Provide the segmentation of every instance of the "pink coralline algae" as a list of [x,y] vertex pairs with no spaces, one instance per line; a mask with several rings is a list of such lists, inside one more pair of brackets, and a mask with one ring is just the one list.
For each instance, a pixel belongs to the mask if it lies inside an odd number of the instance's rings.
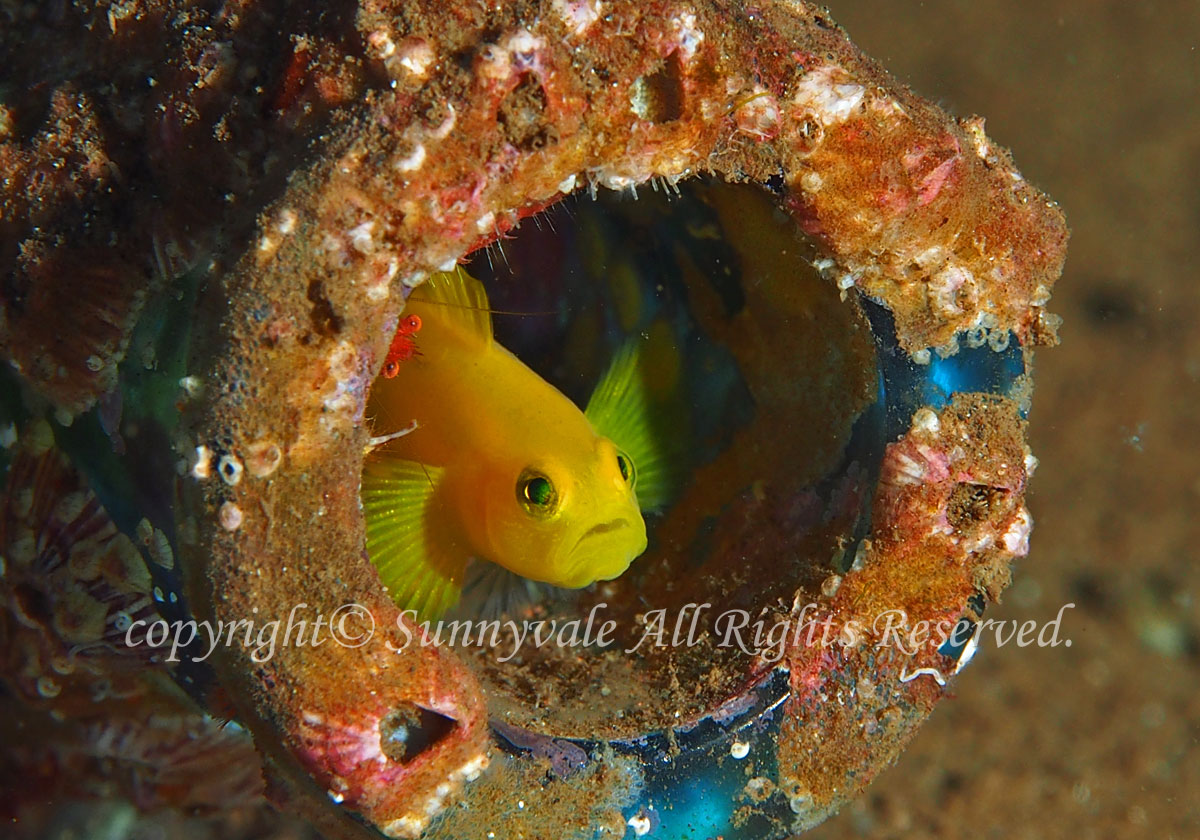
[[[1027,553],[1031,519],[1021,499],[1033,462],[1023,442],[1023,431],[1010,405],[986,398],[960,398],[941,412],[919,409],[907,434],[887,448],[871,515],[878,525],[848,574],[823,591],[819,614],[803,616],[816,624],[827,622],[838,644],[822,643],[820,636],[804,632],[787,652],[793,690],[780,744],[781,783],[788,791],[798,831],[817,823],[864,788],[881,766],[881,755],[897,753],[945,691],[949,679],[970,660],[969,654],[945,651],[928,640],[968,622],[956,648],[970,644],[971,623],[981,617],[968,605],[976,595],[992,600],[1007,583],[1009,563]],[[813,726],[823,733],[842,732],[842,738],[812,738]]]

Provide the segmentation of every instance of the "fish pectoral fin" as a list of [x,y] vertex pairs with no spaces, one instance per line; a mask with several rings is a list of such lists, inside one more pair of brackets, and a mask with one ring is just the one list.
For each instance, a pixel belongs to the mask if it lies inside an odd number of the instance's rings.
[[434,273],[412,292],[406,310],[416,312],[422,319],[422,333],[429,333],[431,325],[435,331],[439,325],[445,325],[476,338],[485,344],[490,344],[493,339],[490,305],[483,284],[460,267],[451,271]]
[[446,506],[441,503],[443,469],[399,458],[382,451],[368,456],[364,465],[360,497],[366,522],[366,546],[368,554],[397,605],[403,610],[415,610],[421,620],[435,621],[458,600],[468,557],[456,540],[454,530],[447,525]]
[[654,511],[666,506],[675,498],[688,472],[689,439],[687,413],[682,401],[679,352],[673,341],[670,326],[659,320],[650,326],[649,338],[634,337],[626,341],[618,351],[590,397],[585,414],[597,432],[611,440],[632,459],[636,473],[635,490],[642,511]]

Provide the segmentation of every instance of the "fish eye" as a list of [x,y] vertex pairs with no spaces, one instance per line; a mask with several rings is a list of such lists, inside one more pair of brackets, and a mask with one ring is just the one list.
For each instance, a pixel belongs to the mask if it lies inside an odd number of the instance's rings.
[[631,459],[623,453],[618,452],[617,457],[617,464],[623,479],[632,487],[635,479],[635,470]]
[[519,478],[516,486],[518,500],[527,511],[532,514],[545,515],[551,513],[556,508],[558,501],[558,494],[553,484],[549,478],[542,474],[530,469],[525,469]]

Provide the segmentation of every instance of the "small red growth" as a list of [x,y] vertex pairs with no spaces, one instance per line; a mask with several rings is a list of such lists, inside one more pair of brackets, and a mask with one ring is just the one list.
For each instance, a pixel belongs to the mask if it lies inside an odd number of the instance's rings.
[[274,102],[275,111],[282,114],[288,112],[299,100],[306,83],[306,79],[313,56],[311,50],[299,45],[295,50],[285,69],[281,85]]
[[414,314],[410,314],[401,320],[392,342],[382,370],[383,376],[388,379],[393,378],[397,375],[400,363],[409,360],[420,353],[415,343],[415,334],[421,329],[422,323],[420,317]]

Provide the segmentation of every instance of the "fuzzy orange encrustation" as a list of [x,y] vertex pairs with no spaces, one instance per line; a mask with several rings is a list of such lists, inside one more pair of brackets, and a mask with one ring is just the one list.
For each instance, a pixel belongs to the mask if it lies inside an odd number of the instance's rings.
[[[851,644],[811,642],[801,633],[785,651],[793,690],[778,747],[780,780],[796,815],[795,831],[817,824],[861,792],[880,770],[896,758],[947,689],[947,683],[970,659],[970,654],[942,653],[940,642],[966,613],[973,597],[992,602],[1008,582],[1009,563],[1027,553],[1031,520],[1023,501],[1030,462],[1018,406],[1011,400],[978,394],[958,396],[940,412],[919,408],[907,433],[886,448],[872,509],[873,539],[864,546],[852,572],[826,581],[813,622],[830,622],[830,638],[837,639],[848,626],[857,637]],[[965,491],[986,500],[961,512],[954,502]],[[809,734],[814,730],[842,732],[842,737],[814,745]],[[829,703],[826,697],[854,697],[853,703]]]
[[[345,808],[393,836],[416,836],[444,807],[463,800],[482,821],[507,805],[476,794],[468,781],[483,770],[489,746],[484,703],[475,680],[452,654],[432,648],[389,651],[401,641],[397,612],[363,554],[364,534],[357,490],[367,431],[362,420],[367,391],[384,358],[405,289],[513,228],[520,220],[581,187],[621,189],[708,172],[728,180],[770,183],[782,204],[827,253],[830,282],[863,288],[894,312],[904,348],[943,344],[950,333],[982,317],[1032,343],[1049,338],[1042,307],[1061,268],[1067,233],[1058,207],[1016,174],[1008,155],[986,140],[979,123],[956,121],[908,91],[855,49],[819,8],[806,3],[763,2],[750,13],[720,4],[613,0],[602,15],[570,14],[576,4],[549,4],[538,19],[523,19],[520,6],[364,0],[354,20],[375,68],[394,84],[373,94],[264,214],[260,239],[223,281],[228,307],[207,375],[208,397],[193,440],[215,459],[246,463],[250,452],[277,445],[284,458],[270,469],[210,473],[185,517],[199,538],[189,561],[205,566],[211,612],[224,620],[285,613],[299,602],[330,614],[348,601],[366,606],[377,630],[362,646],[280,650],[267,668],[235,650],[219,664],[241,714],[273,753],[287,753]],[[397,708],[435,711],[455,724],[406,763],[380,753],[379,727]],[[829,720],[823,736],[831,751],[864,749],[848,722]],[[521,791],[532,812],[556,819],[550,792]],[[626,790],[604,789],[595,794],[615,811]],[[868,750],[862,762],[877,769],[895,753]],[[338,820],[318,803],[309,812]],[[910,732],[925,711],[903,721]]]

